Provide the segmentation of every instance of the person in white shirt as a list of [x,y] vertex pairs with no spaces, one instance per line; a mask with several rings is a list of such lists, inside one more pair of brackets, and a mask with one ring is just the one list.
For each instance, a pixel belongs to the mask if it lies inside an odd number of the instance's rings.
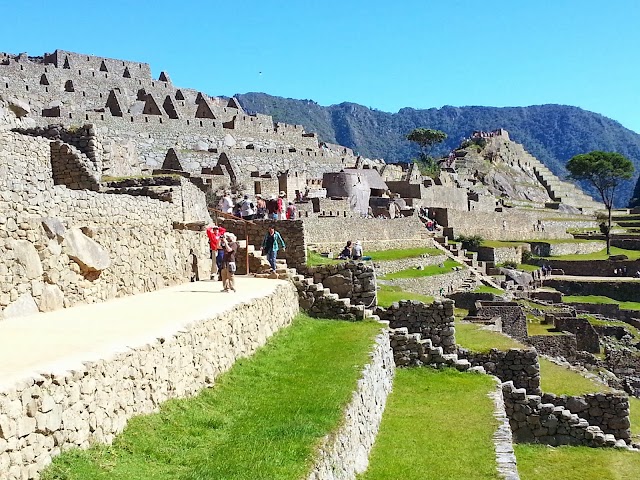
[[233,212],[233,202],[230,197],[229,191],[225,191],[223,196],[220,200],[218,204],[218,209],[224,213],[232,214]]

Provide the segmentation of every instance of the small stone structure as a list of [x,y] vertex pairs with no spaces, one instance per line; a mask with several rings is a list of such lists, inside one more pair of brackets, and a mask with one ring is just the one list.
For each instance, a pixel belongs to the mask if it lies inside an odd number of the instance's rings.
[[574,317],[569,317],[554,315],[554,321],[555,327],[559,330],[573,333],[576,338],[576,346],[577,350],[593,353],[600,353],[600,344],[598,334],[592,325],[585,319]]
[[525,389],[515,388],[512,382],[507,382],[502,385],[506,412],[509,418],[514,438],[518,443],[540,443],[553,446],[566,445],[581,445],[593,447],[603,447],[626,446],[625,439],[616,440],[613,434],[606,434],[597,426],[590,425],[589,422],[562,406],[557,406],[552,403],[544,403],[539,395],[528,395]]
[[322,283],[324,287],[343,298],[349,298],[353,304],[360,304],[368,307],[374,307],[376,303],[376,288],[375,275],[371,266],[361,262],[345,262],[338,264],[326,265],[310,267],[298,267],[298,271],[308,277],[312,277],[315,283]]
[[527,338],[527,327],[525,315],[520,305],[516,302],[495,302],[477,301],[474,310],[470,312],[470,315],[479,317],[492,318],[501,317],[502,332],[518,340],[523,341]]
[[540,385],[540,370],[537,352],[533,350],[510,349],[507,351],[501,351],[496,349],[492,349],[487,353],[472,352],[465,349],[458,348],[458,357],[467,359],[474,367],[478,366],[483,367],[486,372],[496,376],[503,382],[511,382],[519,388],[523,388],[528,392],[532,394],[541,394]]
[[394,304],[387,309],[379,308],[375,311],[381,320],[388,321],[391,329],[406,328],[409,334],[419,333],[425,339],[429,339],[434,347],[442,347],[443,353],[454,353],[456,349],[454,318],[454,305],[453,301],[446,299],[441,301],[437,300],[430,304],[425,304],[421,302],[404,300]]

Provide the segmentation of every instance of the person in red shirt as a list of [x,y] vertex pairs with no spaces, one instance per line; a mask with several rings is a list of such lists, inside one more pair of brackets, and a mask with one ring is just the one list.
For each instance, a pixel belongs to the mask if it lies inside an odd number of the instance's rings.
[[221,278],[221,268],[224,251],[221,245],[220,238],[226,233],[226,229],[219,227],[216,225],[210,225],[206,228],[206,232],[209,242],[212,262],[210,279],[215,280],[217,275],[219,281]]

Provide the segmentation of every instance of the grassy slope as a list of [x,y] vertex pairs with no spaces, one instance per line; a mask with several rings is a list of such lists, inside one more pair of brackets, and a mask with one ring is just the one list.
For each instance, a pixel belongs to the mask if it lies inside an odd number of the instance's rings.
[[506,350],[512,348],[525,348],[522,344],[515,340],[507,336],[497,332],[486,330],[475,324],[456,322],[456,342],[463,347],[478,352],[488,352],[492,347],[501,350]]
[[70,451],[57,458],[42,478],[49,479],[253,479],[302,479],[310,465],[315,450],[322,437],[338,426],[344,407],[350,400],[362,367],[367,361],[373,338],[380,329],[379,324],[314,320],[300,315],[292,327],[279,333],[252,358],[239,360],[230,371],[219,378],[215,387],[204,391],[195,398],[168,402],[162,406],[160,413],[134,418],[111,447],[99,446],[86,451]]
[[592,295],[588,296],[563,296],[563,303],[582,303],[605,304],[618,304],[621,309],[634,310],[640,310],[640,302],[623,302],[604,296],[599,296]]
[[403,290],[400,287],[387,285],[379,285],[379,289],[377,293],[378,301],[378,305],[386,308],[395,302],[402,300],[416,300],[421,301],[424,303],[433,303],[434,297],[414,293]]
[[[444,254],[441,250],[434,248],[418,247],[420,248],[396,249],[391,249],[380,251],[365,252],[365,255],[370,257],[374,261],[386,261],[420,257],[422,255],[438,256]],[[318,253],[309,250],[307,264],[309,266],[316,266],[344,262],[344,260],[331,259],[324,257]]]
[[[597,252],[589,254],[576,254],[547,257],[553,260],[575,260],[579,261],[594,260],[606,260],[610,257],[606,253],[606,248]],[[634,250],[627,250],[611,246],[611,255],[626,255],[631,260],[635,260],[640,259],[640,251]]]
[[394,384],[394,389],[388,400],[380,431],[372,452],[368,471],[359,476],[359,480],[379,480],[400,479],[405,480],[444,479],[497,479],[494,449],[492,438],[497,423],[493,417],[493,403],[486,395],[495,388],[494,382],[487,376],[465,374],[452,370],[438,371],[426,368],[398,369]]
[[391,273],[380,278],[390,280],[404,278],[417,278],[442,274],[451,272],[453,267],[460,266],[460,264],[451,259],[446,259],[442,267],[436,265],[426,266],[420,270],[413,268]]

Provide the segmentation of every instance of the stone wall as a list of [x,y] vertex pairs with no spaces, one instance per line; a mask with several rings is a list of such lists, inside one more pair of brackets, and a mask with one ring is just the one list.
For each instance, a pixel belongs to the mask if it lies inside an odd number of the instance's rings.
[[[505,408],[515,440],[520,443],[539,443],[553,446],[566,445],[583,445],[591,447],[611,447],[616,446],[616,440],[614,436],[605,434],[599,427],[591,425],[585,420],[561,406],[556,406],[551,403],[542,403],[540,395],[528,395],[525,389],[515,388],[513,382],[507,382],[502,385]],[[625,441],[619,441],[626,445]]]
[[597,314],[612,319],[619,320],[634,326],[640,329],[640,311],[636,310],[632,310],[620,309],[619,304],[604,304],[582,303],[571,303],[570,306],[581,312]]
[[496,264],[503,264],[507,262],[512,262],[517,264],[522,263],[522,254],[523,250],[528,250],[527,245],[521,245],[523,246],[511,247],[479,247],[478,252],[478,260],[483,261],[493,262]]
[[316,246],[319,251],[332,251],[339,253],[348,241],[361,240],[365,256],[368,251],[382,250],[394,248],[429,247],[433,245],[432,240],[426,238],[426,229],[417,216],[393,219],[328,217],[322,218],[304,218],[304,225],[305,235],[307,244]]
[[271,296],[256,299],[249,303],[237,305],[213,318],[205,319],[145,345],[133,345],[108,359],[84,363],[72,372],[46,374],[4,387],[0,395],[0,472],[8,473],[8,478],[33,478],[61,451],[74,447],[85,448],[94,443],[111,443],[116,435],[121,432],[131,417],[156,411],[160,404],[169,399],[194,395],[202,388],[213,385],[219,375],[230,368],[237,359],[250,355],[274,333],[291,322],[298,310],[297,295],[292,284],[282,283]]
[[[595,295],[606,296],[621,301],[627,301],[640,302],[640,280],[634,280],[622,282],[613,280],[609,281],[597,280],[589,281],[585,279],[577,280],[560,278],[544,279],[544,285],[548,287],[552,287],[566,295],[571,295],[584,296]],[[587,270],[589,265],[597,262],[584,262],[583,267],[583,271]]]
[[[553,258],[537,259],[535,263],[539,265],[543,263],[549,265],[554,269],[562,270],[565,275],[611,277],[618,277],[619,275],[614,274],[614,270],[626,267],[627,271],[626,277],[631,278],[638,271],[640,271],[640,260],[622,260],[618,261],[602,260],[568,261],[570,260],[554,260]],[[640,284],[640,280],[638,280],[636,286]]]
[[576,336],[570,333],[569,334],[559,335],[540,335],[528,336],[526,343],[536,348],[539,354],[555,357],[561,357],[567,359],[572,359],[576,357],[577,349]]
[[528,335],[527,332],[527,322],[526,317],[520,305],[515,302],[493,302],[479,301],[476,305],[475,312],[469,312],[479,317],[486,317],[490,318],[497,317],[501,317],[502,332],[519,340],[524,341]]
[[465,283],[471,277],[471,273],[469,269],[462,267],[460,270],[441,274],[414,278],[402,278],[390,280],[385,280],[385,283],[400,287],[404,290],[424,295],[433,296],[442,296],[453,292]]
[[598,252],[606,247],[606,242],[595,241],[583,242],[561,242],[557,243],[537,242],[531,242],[530,244],[532,253],[537,256],[544,257],[577,254],[588,254]]
[[380,319],[388,322],[391,329],[406,328],[410,334],[420,333],[423,339],[429,339],[434,347],[442,347],[444,353],[452,353],[456,351],[455,331],[453,311],[454,305],[453,301],[446,299],[441,301],[437,300],[430,304],[414,301],[401,301],[386,309],[379,307],[376,312]]
[[540,394],[540,369],[537,352],[533,350],[510,349],[507,351],[501,351],[496,349],[492,349],[487,353],[472,352],[462,348],[458,348],[458,356],[466,359],[474,366],[480,366],[484,368],[487,373],[497,376],[502,382],[511,382],[519,388],[521,388],[532,394]]
[[368,469],[368,457],[377,435],[388,396],[391,390],[395,367],[389,341],[389,333],[385,332],[377,337],[370,361],[365,367],[352,398],[343,415],[344,420],[339,429],[324,438],[308,480],[333,480],[337,478],[352,478]]
[[270,226],[274,226],[276,230],[280,233],[286,245],[285,251],[278,250],[278,258],[286,259],[288,266],[292,268],[306,267],[307,255],[307,247],[308,241],[306,237],[303,220],[255,220],[249,223],[238,220],[218,218],[218,224],[225,227],[227,230],[232,232],[241,240],[245,240],[245,227],[246,227],[249,239],[249,244],[254,246],[257,251],[260,251],[264,237],[267,233]]
[[81,303],[89,303],[152,290],[206,275],[209,264],[206,236],[198,231],[173,229],[173,222],[187,218],[206,222],[209,218],[204,207],[204,194],[192,185],[186,183],[175,192],[189,208],[186,213],[181,199],[179,204],[125,195],[111,195],[82,190],[71,190],[61,185],[54,185],[50,157],[49,139],[31,137],[2,130],[0,134],[0,257],[0,317],[14,316],[65,307]]
[[353,304],[362,304],[368,307],[376,304],[376,284],[374,272],[371,266],[365,264],[360,262],[345,262],[340,264],[326,265],[310,267],[299,267],[298,271],[309,277],[313,277],[314,283],[321,283],[333,293],[337,294],[343,298],[349,298]]
[[590,425],[600,427],[604,433],[614,435],[616,439],[622,439],[628,444],[631,440],[629,399],[626,395],[611,393],[603,393],[587,394],[583,396],[557,396],[553,394],[546,393],[542,395],[542,403],[550,404],[563,407],[572,413],[587,421]]
[[600,353],[600,346],[598,334],[591,324],[585,319],[574,317],[570,317],[554,316],[554,322],[556,329],[573,333],[576,337],[576,346],[577,350],[590,352],[591,353]]

